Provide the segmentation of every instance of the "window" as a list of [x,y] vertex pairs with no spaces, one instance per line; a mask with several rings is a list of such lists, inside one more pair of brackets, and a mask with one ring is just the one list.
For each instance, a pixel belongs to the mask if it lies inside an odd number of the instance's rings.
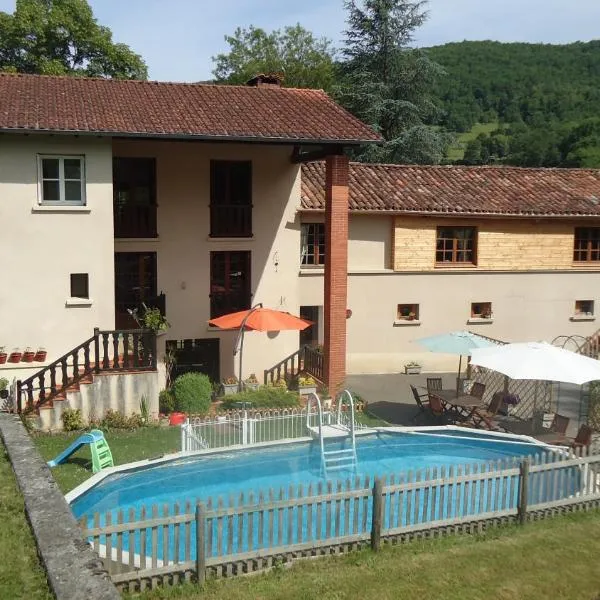
[[472,227],[437,227],[436,252],[436,263],[443,264],[449,263],[456,264],[476,264],[476,228]]
[[251,253],[247,251],[210,252],[211,263],[210,298],[211,318],[215,318],[229,313],[249,309],[251,305],[250,279],[250,263]]
[[156,174],[156,162],[154,158],[127,158],[115,157],[113,161],[113,198],[114,230],[116,238],[151,238],[157,236]]
[[397,309],[397,321],[419,321],[419,304],[398,304]]
[[594,315],[594,300],[577,300],[575,303],[575,316],[581,317],[590,316]]
[[85,205],[84,158],[75,156],[39,156],[39,204],[58,205]]
[[70,294],[71,298],[89,299],[89,277],[87,273],[74,273],[70,275]]
[[221,161],[211,160],[210,203],[211,237],[252,237],[252,165],[250,161]]
[[600,261],[600,227],[592,228],[587,228],[580,227],[575,228],[574,245],[574,256],[573,260],[576,262],[585,262]]
[[491,319],[492,315],[492,302],[472,302],[471,305],[471,318]]
[[325,227],[324,223],[303,223],[301,226],[301,265],[325,265]]

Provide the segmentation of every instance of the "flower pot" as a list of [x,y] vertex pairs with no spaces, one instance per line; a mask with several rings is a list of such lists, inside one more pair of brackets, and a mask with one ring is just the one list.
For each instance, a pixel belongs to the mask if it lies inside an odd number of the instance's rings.
[[314,386],[299,386],[298,390],[300,395],[302,396],[312,394],[310,393],[315,393],[316,395],[317,390],[316,386],[312,385]]
[[256,382],[244,382],[244,389],[251,391],[257,391],[260,387],[260,383]]
[[236,393],[239,391],[239,387],[238,383],[228,384],[223,383],[222,386],[224,395],[231,395]]
[[5,364],[7,361],[8,356],[7,353],[3,352],[0,352],[0,364]]
[[9,355],[8,362],[11,363],[20,363],[23,355],[22,352],[18,351],[14,351]]
[[29,363],[33,362],[36,353],[30,350],[26,350],[23,354],[21,360],[21,362]]
[[173,426],[179,425],[183,424],[186,420],[186,414],[184,413],[178,412],[174,412],[169,415],[169,424]]
[[405,374],[410,375],[417,375],[421,373],[422,366],[414,366],[408,367],[410,366],[406,366],[404,367],[405,371]]
[[46,350],[39,350],[35,353],[34,360],[34,361],[39,362],[46,362],[47,352]]
[[2,389],[4,390],[0,390],[0,399],[4,400],[7,399],[9,394],[9,390],[7,389]]

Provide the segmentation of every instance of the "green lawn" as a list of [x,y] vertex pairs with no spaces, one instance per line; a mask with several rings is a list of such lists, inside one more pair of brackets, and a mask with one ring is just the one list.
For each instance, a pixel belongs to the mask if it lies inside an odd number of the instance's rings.
[[[110,430],[104,433],[109,445],[116,465],[154,457],[164,454],[179,451],[180,447],[180,429],[176,427],[149,427],[131,431]],[[88,446],[83,446],[64,463],[52,469],[53,474],[62,491],[66,493],[90,477],[92,473],[90,451]],[[49,460],[53,458],[63,450],[81,434],[79,432],[56,434],[34,434],[33,439],[44,459]]]
[[53,597],[48,588],[44,572],[38,561],[34,539],[28,523],[25,516],[23,500],[18,490],[12,469],[4,448],[0,441],[0,598],[8,600],[49,600]]
[[[148,427],[130,431],[111,430],[104,433],[110,447],[116,465],[123,464],[179,451],[180,447],[180,427]],[[65,462],[52,470],[55,478],[61,489],[65,493],[71,490],[91,476],[91,457],[89,447],[83,446]],[[34,441],[44,459],[49,460],[55,457],[79,436],[80,432],[54,434],[33,434]],[[368,414],[357,413],[357,421],[372,426],[384,426],[386,422]],[[234,437],[229,429],[217,425],[215,433],[218,440],[233,443]],[[304,429],[304,417],[295,429],[299,432]],[[257,441],[265,441],[269,438],[264,437]]]
[[260,600],[342,600],[349,599],[397,600],[421,598],[430,600],[597,600],[600,596],[600,581],[597,556],[600,552],[600,513],[594,512],[567,516],[530,524],[522,528],[513,527],[498,529],[478,537],[466,536],[415,542],[385,549],[376,555],[369,551],[348,554],[341,557],[299,561],[289,569],[277,569],[269,574],[209,581],[202,589],[191,585],[163,589],[142,594],[142,600],[173,598],[192,600],[244,600],[250,598]]
[[447,158],[452,161],[463,160],[465,149],[468,142],[474,140],[479,134],[483,133],[490,134],[498,128],[498,122],[493,122],[491,123],[476,123],[470,131],[458,134],[456,144],[448,148]]

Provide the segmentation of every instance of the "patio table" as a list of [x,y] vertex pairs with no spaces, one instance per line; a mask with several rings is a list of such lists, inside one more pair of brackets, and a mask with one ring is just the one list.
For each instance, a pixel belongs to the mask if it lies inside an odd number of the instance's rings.
[[466,419],[470,418],[477,408],[485,406],[485,404],[481,398],[469,394],[461,393],[457,394],[456,389],[443,389],[441,390],[430,390],[429,393],[439,398],[444,405],[449,405],[456,414]]

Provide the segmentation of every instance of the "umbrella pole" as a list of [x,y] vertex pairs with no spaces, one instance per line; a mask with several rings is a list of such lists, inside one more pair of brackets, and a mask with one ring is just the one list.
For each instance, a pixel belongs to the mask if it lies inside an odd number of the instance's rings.
[[243,354],[244,331],[242,328],[240,336],[240,346],[239,367],[238,388],[238,392],[242,392],[242,376]]
[[458,399],[461,380],[462,362],[462,355],[460,355],[459,358],[459,362],[458,375],[456,385],[456,396]]
[[239,365],[238,392],[242,392],[242,367],[243,351],[244,333],[247,321],[250,315],[257,309],[263,307],[263,303],[257,303],[256,305],[252,306],[242,321],[236,342],[234,346],[234,357],[238,350],[238,344],[240,354]]

